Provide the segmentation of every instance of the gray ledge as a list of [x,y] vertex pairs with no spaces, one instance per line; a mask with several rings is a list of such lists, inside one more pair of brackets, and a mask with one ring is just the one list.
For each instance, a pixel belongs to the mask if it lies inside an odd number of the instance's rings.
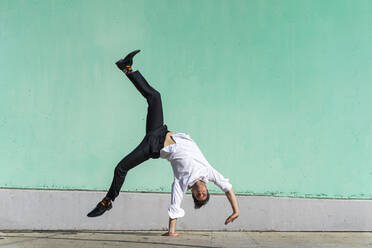
[[[170,194],[158,193],[130,193],[122,192],[113,204],[113,208],[102,216],[94,218],[89,218],[85,216],[103,197],[105,192],[84,191],[34,190],[8,189],[0,189],[0,230],[7,230],[142,230],[158,230],[167,229],[168,221],[167,209],[170,201]],[[214,230],[277,231],[372,231],[372,200],[315,199],[261,196],[237,196],[241,212],[239,218],[233,223],[225,226],[224,221],[231,213],[231,208],[227,199],[224,195],[212,195],[209,203],[200,210],[194,210],[191,196],[187,194],[183,202],[183,207],[186,212],[186,216],[178,220],[177,230]]]

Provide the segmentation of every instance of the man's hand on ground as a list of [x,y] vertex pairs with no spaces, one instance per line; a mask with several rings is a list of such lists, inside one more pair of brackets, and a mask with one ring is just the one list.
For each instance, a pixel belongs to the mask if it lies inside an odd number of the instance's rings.
[[180,235],[177,233],[171,233],[167,232],[163,234],[161,235],[163,236],[165,236],[176,237]]
[[228,217],[225,222],[225,226],[226,225],[231,222],[232,222],[237,218],[239,217],[239,213],[234,213]]

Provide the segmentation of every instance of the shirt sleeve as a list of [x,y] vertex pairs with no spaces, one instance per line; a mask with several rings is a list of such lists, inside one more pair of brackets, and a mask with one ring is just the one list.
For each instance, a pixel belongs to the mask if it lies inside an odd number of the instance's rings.
[[222,191],[227,192],[232,188],[232,186],[229,182],[229,179],[225,178],[216,170],[212,167],[210,167],[210,178],[209,180],[211,181],[221,189]]
[[185,211],[181,208],[181,203],[183,199],[184,193],[182,190],[178,180],[176,179],[175,179],[172,185],[171,199],[171,203],[168,209],[168,214],[171,219],[180,218],[184,216],[185,215]]

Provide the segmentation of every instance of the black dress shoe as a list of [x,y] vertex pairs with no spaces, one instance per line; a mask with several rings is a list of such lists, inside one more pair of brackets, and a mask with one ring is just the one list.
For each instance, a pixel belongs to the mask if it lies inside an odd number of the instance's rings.
[[120,59],[120,60],[116,62],[116,64],[120,70],[123,70],[127,68],[128,65],[130,67],[133,63],[133,58],[136,54],[140,52],[140,50],[136,50],[132,52],[127,55],[124,59]]
[[91,212],[86,215],[89,217],[96,217],[101,215],[106,211],[111,209],[112,208],[112,204],[110,200],[110,202],[103,200],[102,201],[97,204],[97,205]]

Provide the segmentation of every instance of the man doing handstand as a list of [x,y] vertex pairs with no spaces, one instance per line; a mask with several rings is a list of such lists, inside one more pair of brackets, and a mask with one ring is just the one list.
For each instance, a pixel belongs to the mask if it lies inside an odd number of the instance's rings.
[[112,209],[112,203],[118,195],[123,184],[128,171],[138,165],[150,158],[161,158],[166,159],[171,163],[174,176],[171,195],[171,203],[168,209],[169,221],[169,229],[165,236],[179,236],[176,232],[176,224],[177,218],[183,217],[185,213],[181,206],[182,199],[187,190],[191,189],[193,199],[195,208],[200,208],[208,202],[209,198],[209,193],[206,186],[207,181],[211,181],[224,191],[232,207],[233,213],[226,219],[225,224],[232,222],[239,216],[239,210],[236,197],[231,185],[226,178],[225,178],[209,164],[194,141],[186,133],[173,133],[169,131],[163,120],[163,113],[160,93],[151,87],[139,71],[132,71],[133,57],[141,50],[135,50],[122,59],[116,62],[117,67],[124,72],[138,90],[146,99],[148,103],[148,109],[146,123],[146,135],[138,146],[129,154],[121,160],[115,169],[112,184],[107,194],[87,216],[92,217],[100,216],[106,211]]

